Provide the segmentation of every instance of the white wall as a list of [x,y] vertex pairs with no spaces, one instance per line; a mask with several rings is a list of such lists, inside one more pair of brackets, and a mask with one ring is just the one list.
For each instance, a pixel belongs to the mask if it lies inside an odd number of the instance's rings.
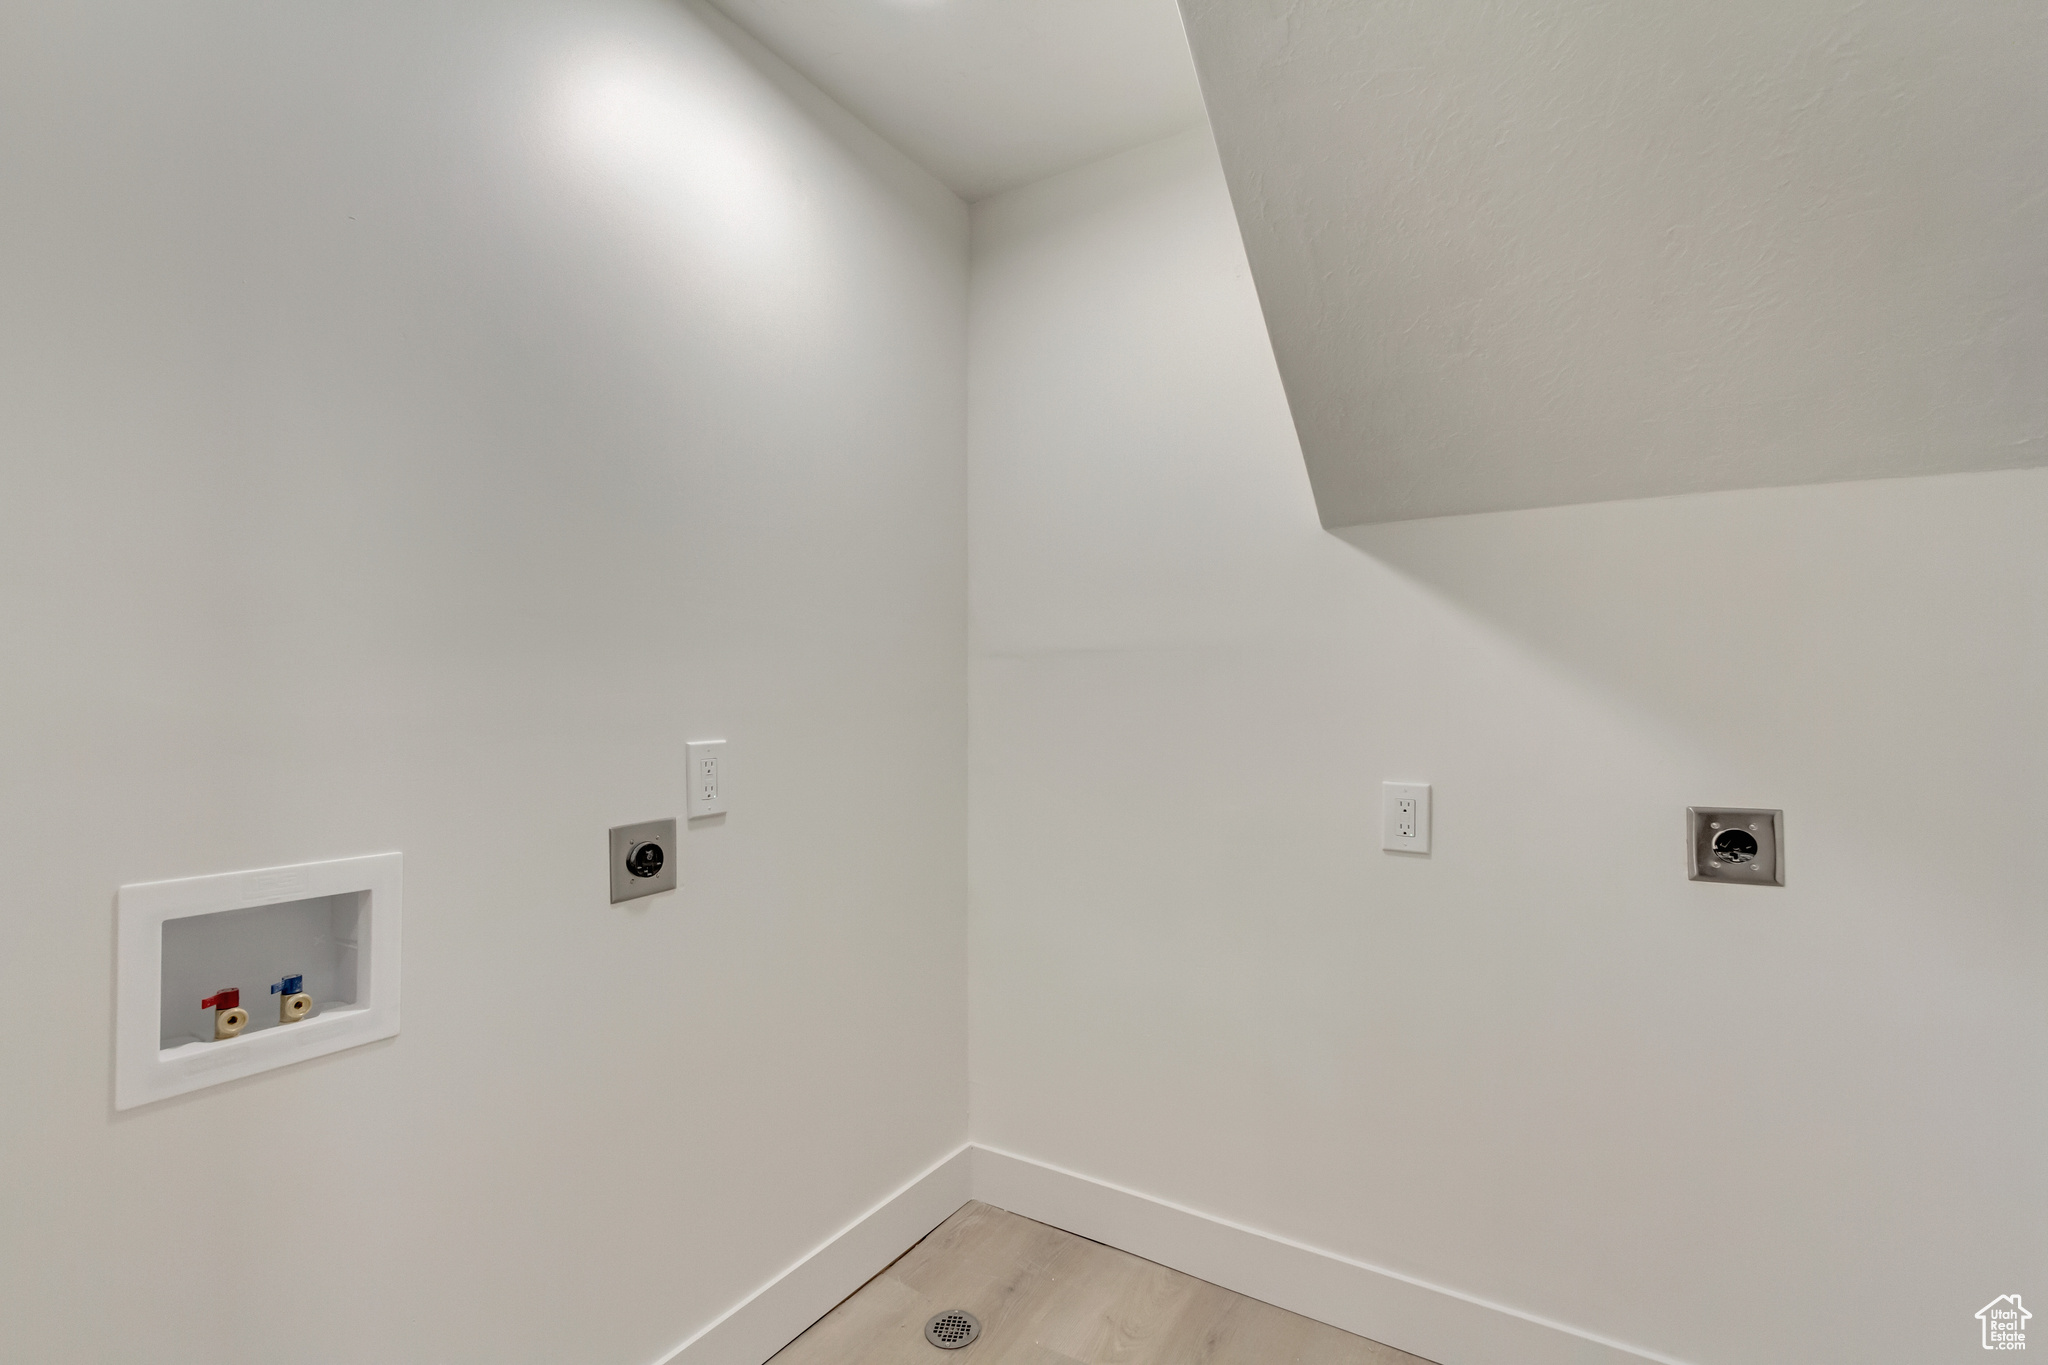
[[[32,2],[0,15],[0,869],[0,1358],[54,1362],[652,1362],[964,1138],[964,208],[703,8],[638,0],[350,4]],[[395,1040],[128,1113],[110,1111],[112,895],[121,883],[389,849],[406,853],[405,1029]],[[681,892],[616,908],[606,902],[606,827],[683,811],[685,738],[729,738],[731,815],[683,838]]]
[[[2048,471],[2027,471],[1735,493],[1404,523],[1335,536],[1321,531],[1211,143],[1191,134],[977,204],[971,344],[973,1126],[976,1140],[1698,1365],[1975,1360],[1978,1307],[2002,1292],[2048,1293],[2048,1106],[2041,987],[2048,960],[2040,816],[2048,791]],[[1688,883],[1683,874],[1683,807],[1717,802],[1786,808],[1789,886],[1773,892]],[[1380,781],[1435,783],[1435,852],[1425,859],[1377,851]]]

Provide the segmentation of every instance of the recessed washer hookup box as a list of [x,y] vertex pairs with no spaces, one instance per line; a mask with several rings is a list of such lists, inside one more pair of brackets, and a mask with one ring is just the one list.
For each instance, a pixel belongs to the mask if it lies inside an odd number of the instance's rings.
[[[384,854],[124,886],[118,896],[115,1059],[115,1108],[126,1109],[391,1036],[399,1031],[402,855]],[[249,1019],[230,1036],[219,1036],[208,1008],[233,991]]]

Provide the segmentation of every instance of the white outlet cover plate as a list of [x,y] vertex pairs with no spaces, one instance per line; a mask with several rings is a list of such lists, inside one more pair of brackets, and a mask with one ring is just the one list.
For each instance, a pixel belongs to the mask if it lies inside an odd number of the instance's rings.
[[[1427,854],[1430,850],[1430,784],[1384,782],[1383,787],[1383,850]],[[1412,828],[1409,822],[1410,811],[1403,803],[1412,802]]]
[[[115,1109],[123,1110],[396,1035],[399,1031],[400,931],[402,901],[402,854],[392,853],[122,886],[117,897]],[[355,1002],[342,1008],[326,1008],[304,1022],[165,1049],[160,1036],[164,925],[169,920],[352,893],[359,894]],[[245,999],[245,1008],[263,1008],[262,1000]]]
[[687,816],[691,819],[727,813],[725,741],[721,739],[687,742],[689,787],[687,798]]

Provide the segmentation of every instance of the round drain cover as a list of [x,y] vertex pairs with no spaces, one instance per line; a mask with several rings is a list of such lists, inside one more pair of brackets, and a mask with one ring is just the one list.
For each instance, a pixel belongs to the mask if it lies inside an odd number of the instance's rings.
[[925,1336],[932,1345],[947,1350],[959,1349],[973,1342],[979,1335],[981,1328],[979,1320],[970,1313],[955,1309],[942,1312],[931,1318],[925,1325]]

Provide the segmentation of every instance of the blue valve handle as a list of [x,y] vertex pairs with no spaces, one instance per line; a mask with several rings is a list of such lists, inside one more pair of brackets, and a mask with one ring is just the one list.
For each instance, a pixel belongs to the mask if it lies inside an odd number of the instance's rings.
[[301,993],[303,989],[303,974],[286,976],[281,982],[272,985],[269,989],[270,994],[284,994],[288,995]]

